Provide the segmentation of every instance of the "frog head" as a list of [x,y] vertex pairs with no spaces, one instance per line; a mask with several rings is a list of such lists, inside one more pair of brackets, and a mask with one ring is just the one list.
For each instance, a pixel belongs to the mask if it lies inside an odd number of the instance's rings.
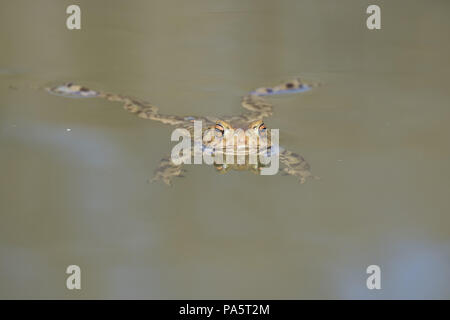
[[203,135],[203,145],[218,151],[237,153],[248,153],[257,152],[258,149],[263,149],[270,145],[270,141],[268,139],[267,128],[262,120],[256,120],[252,122],[245,128],[238,127],[234,127],[228,122],[221,120],[217,120],[214,126],[211,127],[206,130]]

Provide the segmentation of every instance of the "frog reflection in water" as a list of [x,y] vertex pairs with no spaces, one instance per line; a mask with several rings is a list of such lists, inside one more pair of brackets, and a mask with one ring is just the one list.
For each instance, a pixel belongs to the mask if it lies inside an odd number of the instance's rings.
[[[128,96],[119,94],[96,91],[81,85],[69,83],[45,89],[51,93],[67,97],[90,98],[96,97],[105,99],[109,101],[122,103],[125,110],[135,114],[140,118],[152,120],[187,130],[193,138],[194,121],[201,121],[203,130],[202,139],[202,150],[210,150],[211,154],[223,152],[230,143],[237,145],[243,141],[248,145],[249,140],[255,141],[257,150],[264,150],[278,153],[281,172],[287,175],[294,176],[303,184],[307,178],[317,178],[311,174],[310,166],[302,156],[280,147],[275,151],[270,151],[270,139],[260,139],[268,136],[263,120],[273,114],[273,106],[263,97],[274,95],[307,91],[311,89],[316,85],[303,83],[299,78],[273,87],[264,87],[256,89],[243,97],[241,103],[244,110],[240,115],[222,117],[218,119],[213,117],[165,115],[160,113],[158,108],[145,101]],[[169,155],[162,159],[154,174],[153,181],[161,181],[170,186],[174,177],[182,177],[184,172],[183,164],[175,164]],[[243,163],[225,164],[214,163],[215,169],[223,174],[231,170],[246,170],[259,174],[264,166],[260,161],[250,163],[247,161]],[[247,156],[255,151],[247,147],[244,152]],[[266,141],[267,145],[262,146],[260,141]],[[239,153],[235,147],[231,152]],[[225,151],[230,152],[230,147]]]

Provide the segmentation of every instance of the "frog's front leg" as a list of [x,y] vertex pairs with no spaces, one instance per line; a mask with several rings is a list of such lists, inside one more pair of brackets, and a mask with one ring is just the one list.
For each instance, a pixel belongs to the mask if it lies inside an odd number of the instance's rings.
[[184,177],[183,174],[186,170],[182,168],[183,163],[178,165],[172,162],[172,161],[169,155],[161,160],[157,169],[155,170],[153,178],[149,181],[153,182],[156,181],[161,181],[170,187],[172,184],[172,179],[175,177]]
[[318,177],[314,176],[311,172],[310,166],[302,156],[296,153],[294,153],[288,150],[284,150],[280,155],[280,162],[282,165],[282,172],[285,174],[297,177],[301,184],[305,182],[307,178],[319,179]]

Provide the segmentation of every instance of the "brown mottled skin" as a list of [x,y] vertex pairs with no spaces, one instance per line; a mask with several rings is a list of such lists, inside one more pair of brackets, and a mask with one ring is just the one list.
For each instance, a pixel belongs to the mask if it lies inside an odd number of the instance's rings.
[[[223,117],[219,119],[211,117],[166,115],[159,113],[159,109],[147,102],[124,95],[95,91],[80,85],[69,83],[45,89],[54,94],[70,97],[98,97],[114,102],[121,102],[125,110],[135,114],[140,118],[152,120],[177,127],[186,129],[192,133],[194,120],[202,122],[203,132],[203,145],[218,150],[227,145],[230,141],[255,139],[258,147],[262,147],[258,138],[264,135],[266,131],[263,119],[273,115],[273,106],[263,97],[267,95],[304,91],[309,90],[314,85],[302,83],[298,78],[274,87],[265,87],[259,88],[244,96],[241,103],[245,111],[239,115]],[[311,174],[310,167],[303,157],[288,150],[280,149],[279,155],[281,170],[285,174],[297,177],[302,184],[309,177],[317,178]],[[160,163],[154,174],[152,181],[161,181],[168,185],[172,183],[173,177],[181,177],[184,171],[181,165],[175,165],[169,157],[165,157]],[[217,171],[225,173],[231,170],[246,170],[259,174],[262,164],[246,164],[213,164]]]

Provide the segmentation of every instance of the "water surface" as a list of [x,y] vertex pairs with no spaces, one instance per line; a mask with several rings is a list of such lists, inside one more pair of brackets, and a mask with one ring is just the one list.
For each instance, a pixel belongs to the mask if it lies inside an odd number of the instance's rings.
[[[450,298],[449,164],[449,58],[449,1],[377,1],[382,9],[382,30],[370,31],[365,27],[367,1],[91,1],[78,1],[82,11],[82,30],[70,31],[65,28],[65,10],[71,1],[2,0],[0,14],[0,222],[0,298]],[[189,166],[186,178],[177,180],[172,188],[147,182],[161,158],[171,151],[170,127],[138,118],[122,110],[120,105],[97,99],[69,99],[52,96],[37,87],[71,80],[97,89],[137,96],[152,102],[166,113],[221,116],[240,112],[240,96],[262,85],[273,85],[296,76],[324,83],[319,89],[300,94],[270,98],[276,107],[274,116],[266,120],[267,127],[280,128],[280,141],[284,146],[303,155],[321,180],[300,185],[292,176],[257,176],[245,171],[218,175],[211,166]],[[66,267],[74,263],[82,268],[82,290],[76,292],[65,289]],[[382,291],[366,289],[366,268],[373,263],[382,269]]]

